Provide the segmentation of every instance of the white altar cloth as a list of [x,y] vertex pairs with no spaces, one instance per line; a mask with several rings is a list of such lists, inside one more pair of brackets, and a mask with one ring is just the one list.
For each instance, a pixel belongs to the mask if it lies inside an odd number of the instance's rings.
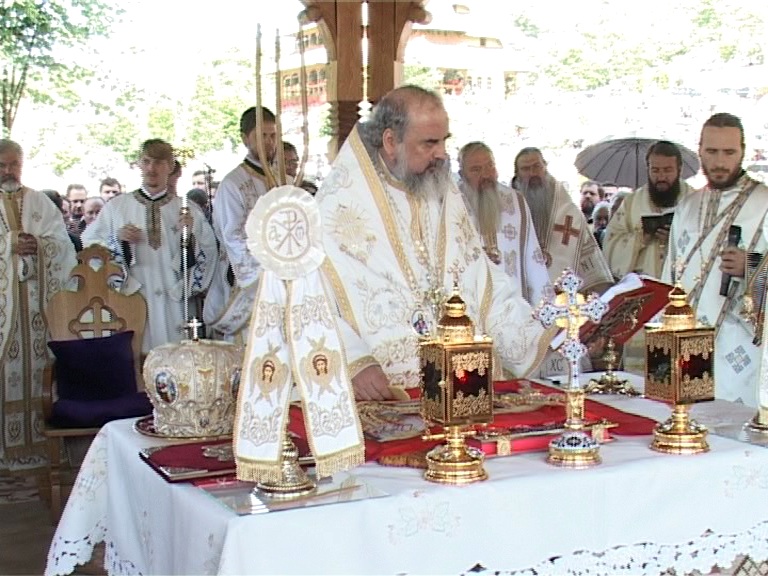
[[[563,470],[547,465],[541,452],[487,460],[488,481],[463,487],[441,486],[424,481],[419,470],[366,464],[352,473],[391,496],[348,503],[238,517],[202,490],[186,484],[168,484],[138,457],[139,449],[163,442],[137,434],[130,419],[106,425],[92,443],[50,547],[46,575],[71,573],[77,564],[89,560],[94,544],[106,541],[105,566],[111,574],[461,574],[478,564],[493,572],[537,574],[657,574],[671,567],[683,574],[697,569],[707,574],[713,565],[730,566],[737,554],[747,553],[757,560],[768,558],[768,449],[712,435],[710,453],[694,456],[659,455],[648,448],[650,437],[623,437],[602,447],[603,465],[587,470]],[[742,422],[752,415],[750,409],[719,401],[694,407],[700,421]],[[601,400],[622,409],[665,420],[670,408],[643,399],[606,397]]]

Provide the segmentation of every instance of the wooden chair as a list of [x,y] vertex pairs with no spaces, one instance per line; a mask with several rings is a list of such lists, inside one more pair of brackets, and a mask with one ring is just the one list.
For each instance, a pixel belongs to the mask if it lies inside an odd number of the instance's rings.
[[[53,296],[46,307],[46,315],[51,341],[72,340],[104,337],[128,330],[135,331],[131,343],[138,391],[144,389],[142,374],[142,342],[147,316],[147,307],[143,296],[138,293],[130,295],[122,294],[109,286],[109,279],[122,276],[122,270],[110,260],[110,253],[106,248],[95,245],[78,252],[78,263],[73,269],[69,277],[77,280],[77,291],[62,290]],[[63,474],[61,457],[66,442],[74,438],[92,438],[100,428],[56,428],[49,424],[53,411],[53,405],[57,398],[55,359],[50,358],[43,376],[43,413],[46,422],[44,432],[48,442],[50,464],[49,473],[52,513],[57,520],[62,511],[62,483],[67,474]],[[77,472],[76,468],[69,471],[69,476]]]

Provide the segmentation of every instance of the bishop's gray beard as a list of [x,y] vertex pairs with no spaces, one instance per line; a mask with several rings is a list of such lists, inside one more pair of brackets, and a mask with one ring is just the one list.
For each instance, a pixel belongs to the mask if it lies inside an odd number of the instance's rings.
[[465,181],[463,184],[463,191],[472,212],[475,216],[478,230],[483,238],[494,238],[499,229],[501,221],[501,196],[496,182],[485,182],[481,183],[479,191],[475,188]]
[[7,193],[12,193],[18,191],[21,187],[21,183],[13,177],[9,176],[0,181],[0,191]]
[[407,169],[407,159],[404,147],[398,151],[396,164],[392,171],[393,176],[402,182],[408,191],[420,197],[427,199],[434,199],[441,202],[451,185],[452,180],[448,163],[440,159],[435,159],[422,174],[414,174]]
[[530,210],[534,227],[540,244],[544,250],[546,248],[544,244],[549,234],[551,221],[551,212],[554,200],[556,181],[551,175],[547,175],[543,182],[539,180],[530,181],[522,184],[520,192],[522,193],[527,203]]

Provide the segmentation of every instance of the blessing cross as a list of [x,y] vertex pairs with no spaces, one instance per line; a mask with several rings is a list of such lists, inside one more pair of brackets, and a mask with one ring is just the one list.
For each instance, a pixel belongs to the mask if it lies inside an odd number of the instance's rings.
[[562,235],[561,243],[566,246],[569,245],[570,240],[571,236],[577,237],[581,234],[580,229],[573,228],[573,217],[570,215],[565,216],[565,220],[564,224],[557,224],[552,228],[556,232],[560,232]]
[[198,330],[204,325],[195,317],[189,322],[188,322],[186,326],[187,330],[191,331],[191,337],[193,341],[197,341],[199,339],[199,335]]
[[579,329],[588,319],[598,323],[609,307],[593,293],[587,299],[577,292],[582,283],[581,279],[571,270],[566,268],[554,286],[559,292],[553,302],[545,300],[534,309],[533,315],[546,328],[556,325],[566,330],[566,338],[558,350],[570,364],[570,377],[569,388],[574,389],[580,388],[579,379],[579,359],[587,353],[586,347],[579,340]]

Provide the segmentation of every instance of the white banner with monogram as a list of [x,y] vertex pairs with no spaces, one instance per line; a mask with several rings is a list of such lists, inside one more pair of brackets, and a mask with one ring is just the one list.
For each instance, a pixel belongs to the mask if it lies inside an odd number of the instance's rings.
[[286,428],[292,387],[295,382],[300,393],[309,445],[316,462],[317,475],[321,477],[362,464],[364,460],[364,445],[344,349],[318,269],[326,257],[322,248],[320,214],[315,199],[305,191],[292,186],[281,186],[260,198],[246,223],[249,249],[264,268],[249,328],[248,345],[243,368],[243,382],[238,397],[234,436],[234,445],[238,478],[253,481],[276,481],[281,475],[282,441]]

